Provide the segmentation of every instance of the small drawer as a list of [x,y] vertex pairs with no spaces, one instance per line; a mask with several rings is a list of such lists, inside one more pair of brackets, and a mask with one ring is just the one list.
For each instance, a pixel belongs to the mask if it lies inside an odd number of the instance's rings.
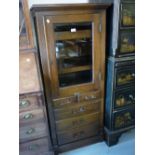
[[40,108],[41,105],[42,107],[42,98],[40,92],[39,94],[35,94],[34,96],[34,94],[28,95],[21,95],[19,101],[19,111],[22,112],[31,110]]
[[47,137],[45,138],[43,138],[36,140],[25,143],[20,144],[20,155],[37,155],[46,151],[46,153],[49,149],[49,142]]
[[134,54],[135,50],[135,30],[133,29],[124,29],[126,30],[122,29],[124,30],[120,30],[119,44],[119,48],[118,52],[119,50],[119,55],[130,54]]
[[69,97],[61,98],[57,99],[53,99],[53,104],[54,108],[63,108],[67,106],[71,106],[69,105],[73,104],[77,102],[76,96],[71,96]]
[[45,122],[45,119],[43,109],[36,109],[38,110],[29,111],[20,113],[19,118],[19,120],[20,126],[24,126],[30,124],[32,124],[38,122]]
[[114,109],[119,108],[120,108],[134,104],[135,104],[135,91],[134,87],[129,87],[131,88],[118,90],[115,92],[114,99]]
[[121,26],[122,27],[134,27],[135,25],[135,3],[129,2],[131,3],[122,3],[121,6],[121,21],[120,19],[121,23],[120,22]]
[[43,137],[47,136],[47,131],[46,124],[44,123],[38,123],[24,127],[20,127],[19,134],[20,142],[25,142],[29,140],[33,140],[34,139]]
[[124,110],[113,113],[112,127],[114,130],[117,129],[124,128],[129,126],[134,125],[135,121],[135,110],[134,108],[131,108]]
[[67,132],[60,132],[57,134],[58,138],[58,141],[59,145],[60,145],[76,141],[82,139],[97,135],[99,132],[99,123],[97,122],[94,124],[89,125],[91,126],[85,126],[81,127],[66,131]]
[[60,109],[56,109],[54,110],[55,118],[56,120],[60,120],[68,118],[71,118],[76,116],[80,116],[85,114],[89,114],[94,112],[98,112],[99,110],[101,100],[96,100],[92,101],[89,101],[80,103],[73,106],[71,106],[67,108]]
[[66,119],[64,120],[56,121],[56,126],[57,132],[64,131],[68,129],[70,129],[78,127],[85,125],[92,124],[98,121],[99,121],[99,113],[92,113],[94,114],[89,114],[84,116],[80,116],[75,118]]
[[133,66],[127,66],[125,67],[121,67],[116,69],[116,75],[115,73],[116,77],[116,87],[125,86],[129,85],[130,87],[131,83],[134,83],[135,81],[135,67]]
[[86,101],[100,99],[101,97],[101,92],[99,91],[95,91],[93,92],[89,92],[84,94],[80,94],[80,98],[79,96],[80,99],[78,100],[82,101]]

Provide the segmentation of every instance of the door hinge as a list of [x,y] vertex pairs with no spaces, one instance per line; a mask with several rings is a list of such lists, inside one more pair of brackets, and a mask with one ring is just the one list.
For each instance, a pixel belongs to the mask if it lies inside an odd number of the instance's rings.
[[102,32],[102,25],[103,24],[99,23],[99,32]]

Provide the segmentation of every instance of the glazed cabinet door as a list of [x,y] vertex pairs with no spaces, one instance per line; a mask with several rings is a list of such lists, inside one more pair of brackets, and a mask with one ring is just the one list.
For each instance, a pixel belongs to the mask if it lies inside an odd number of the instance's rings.
[[51,81],[52,95],[53,98],[70,96],[74,94],[78,94],[89,91],[98,90],[100,86],[99,84],[100,74],[100,63],[101,51],[99,42],[100,40],[99,23],[100,25],[100,14],[80,14],[78,15],[69,15],[49,16],[45,16],[44,18],[47,43],[48,55],[48,60],[50,68]]

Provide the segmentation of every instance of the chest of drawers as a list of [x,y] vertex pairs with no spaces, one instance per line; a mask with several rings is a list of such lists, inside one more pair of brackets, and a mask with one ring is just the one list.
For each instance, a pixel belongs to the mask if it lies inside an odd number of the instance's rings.
[[19,54],[19,65],[20,65],[19,69],[20,89],[19,87],[20,92],[19,99],[19,130],[20,150],[20,154],[23,155],[38,155],[39,153],[48,152],[50,149],[50,139],[48,131],[47,117],[44,99],[43,94],[43,90],[42,92],[41,88],[37,63],[36,51],[35,53],[33,48],[31,52],[29,49],[29,52],[25,51],[21,51]]
[[129,57],[119,58],[109,57],[107,61],[108,61],[107,72],[106,94],[105,117],[105,126],[107,145],[112,145],[116,143],[119,137],[123,132],[133,128],[134,127],[135,117],[135,107],[134,109],[135,101],[135,71],[134,66],[135,64],[134,57]]

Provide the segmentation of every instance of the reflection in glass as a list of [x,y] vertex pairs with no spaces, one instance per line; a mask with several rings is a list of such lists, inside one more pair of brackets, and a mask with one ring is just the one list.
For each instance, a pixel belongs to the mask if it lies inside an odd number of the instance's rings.
[[60,87],[68,86],[78,84],[90,82],[92,81],[92,30],[92,24],[90,23],[72,23],[68,24],[54,24],[54,29],[55,47],[57,63],[58,71],[59,75],[59,83]]

